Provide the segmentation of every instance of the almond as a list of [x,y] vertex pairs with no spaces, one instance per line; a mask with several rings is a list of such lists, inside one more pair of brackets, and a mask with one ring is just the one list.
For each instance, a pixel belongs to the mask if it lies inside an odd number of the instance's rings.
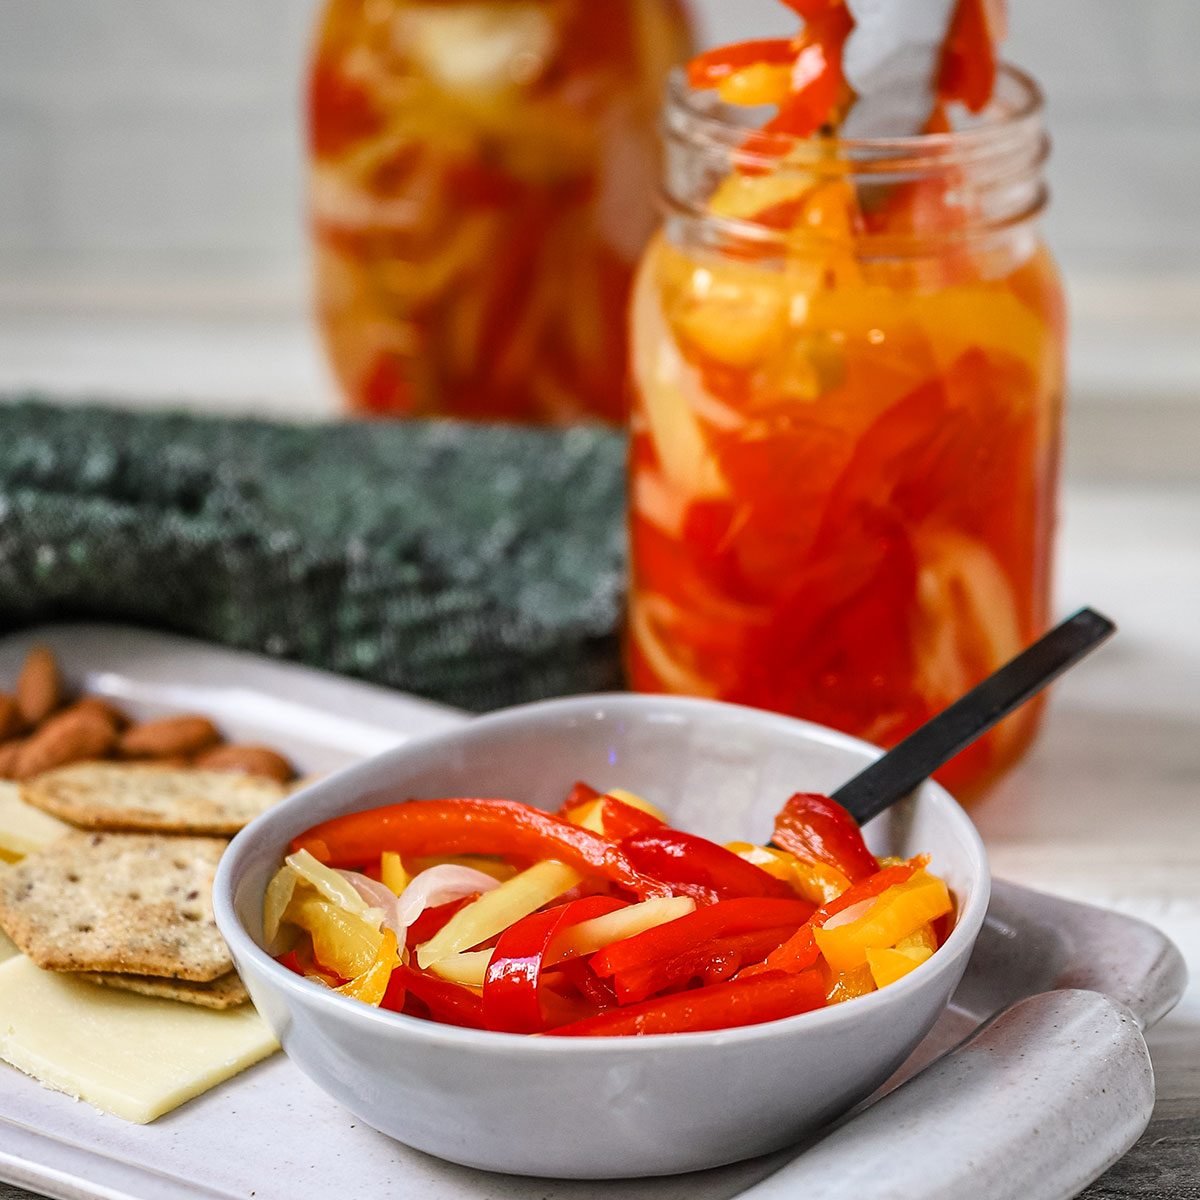
[[19,748],[12,772],[16,779],[27,780],[54,768],[76,762],[107,757],[114,745],[117,737],[110,722],[94,712],[63,712],[49,719]]
[[229,744],[213,748],[196,758],[194,764],[197,768],[207,770],[237,772],[272,779],[282,783],[288,783],[295,775],[292,765],[281,755],[265,746]]
[[124,758],[159,758],[196,755],[220,742],[220,735],[214,724],[205,717],[193,715],[181,715],[146,722],[132,726],[122,735],[118,744],[119,755]]
[[56,658],[49,648],[39,645],[29,651],[17,681],[16,698],[19,711],[27,724],[36,726],[58,708],[63,699],[61,678]]
[[112,726],[115,732],[119,732],[125,729],[130,723],[129,719],[123,711],[110,701],[98,696],[84,696],[69,705],[65,712],[91,712],[107,720]]
[[0,744],[0,780],[11,780],[15,778],[15,770],[18,754],[25,743],[26,739],[13,739]]
[[0,742],[15,735],[23,727],[24,723],[19,707],[15,698],[8,695],[0,694]]

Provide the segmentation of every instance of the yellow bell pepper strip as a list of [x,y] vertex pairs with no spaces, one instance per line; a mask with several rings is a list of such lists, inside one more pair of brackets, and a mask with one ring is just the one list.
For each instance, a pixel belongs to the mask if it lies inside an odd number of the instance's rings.
[[826,995],[826,1003],[832,1005],[868,994],[876,990],[876,983],[870,970],[865,966],[850,971],[835,975],[831,979]]
[[498,858],[480,855],[443,855],[418,857],[411,860],[413,876],[434,866],[445,865],[464,866],[490,876],[498,881],[503,882],[517,874],[520,869]]
[[306,849],[320,861],[334,867],[357,867],[376,860],[385,849],[407,856],[446,854],[490,854],[534,861],[553,859],[574,867],[582,874],[596,876],[644,898],[670,895],[669,887],[637,870],[615,842],[531,806],[504,799],[458,798],[407,802],[332,818],[292,840],[293,850]]
[[484,943],[516,922],[555,900],[579,884],[581,877],[577,871],[559,862],[549,861],[538,863],[475,899],[456,912],[429,940],[417,948],[417,959],[419,967],[426,968],[440,960]]
[[796,898],[790,886],[717,844],[699,836],[662,826],[622,839],[620,847],[635,868],[667,883],[675,894],[690,895],[701,904],[739,897],[773,897],[783,899]]
[[313,953],[320,967],[336,974],[345,980],[352,980],[366,972],[379,956],[383,935],[360,917],[310,891],[294,897],[286,912],[286,919],[306,930],[312,939]]
[[483,1015],[486,1028],[502,1032],[531,1033],[546,1029],[548,1014],[541,991],[542,976],[546,965],[547,952],[558,934],[577,922],[600,916],[625,906],[625,902],[611,897],[591,896],[529,915],[510,926],[501,934],[491,957],[483,988]]
[[934,924],[929,923],[896,943],[895,949],[918,958],[922,961],[937,950],[939,943]]
[[383,934],[381,945],[375,960],[364,973],[335,989],[340,994],[356,999],[378,1008],[385,994],[392,972],[401,964],[395,933],[390,929],[386,929]]
[[867,964],[867,949],[881,949],[895,946],[898,941],[951,910],[952,904],[944,881],[921,871],[905,882],[890,888],[875,899],[861,902],[826,920],[822,927],[814,927],[814,936],[822,955],[835,972],[846,972]]
[[429,971],[441,979],[466,987],[482,991],[487,971],[492,955],[492,949],[462,952],[439,960],[429,967]]
[[381,854],[380,867],[380,881],[397,896],[402,892],[411,880],[411,876],[405,868],[400,855],[392,851],[385,851]]
[[867,948],[866,953],[867,965],[876,987],[882,988],[902,978],[931,957],[932,951],[924,949],[909,951],[904,951],[897,948]]
[[773,844],[805,861],[828,864],[841,872],[853,883],[865,879],[878,871],[878,863],[865,844],[857,822],[843,807],[829,797],[815,793],[797,793],[791,797],[776,817]]
[[749,979],[736,979],[608,1010],[591,1017],[549,1031],[552,1036],[640,1036],[722,1029],[777,1020],[821,1007],[825,1001],[825,982],[821,972],[811,971],[793,975],[777,974]]
[[680,896],[669,898],[643,901],[579,923],[561,931],[556,937],[547,953],[547,962],[552,965],[569,959],[593,954],[612,944],[631,938],[646,931],[666,924],[695,911],[696,903],[691,897]]

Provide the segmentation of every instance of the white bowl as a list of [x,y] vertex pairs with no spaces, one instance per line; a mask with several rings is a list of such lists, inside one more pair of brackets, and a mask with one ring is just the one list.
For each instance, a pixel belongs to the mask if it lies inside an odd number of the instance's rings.
[[719,840],[767,840],[775,813],[796,790],[832,790],[879,754],[873,747],[822,727],[752,709],[682,698],[607,694],[538,703],[471,720],[458,730],[401,746],[316,783],[265,814],[239,835],[223,858],[215,884],[216,918],[254,1002],[298,1068],[366,1123],[412,1147],[467,1166],[535,1176],[597,1178],[667,1174],[711,1167],[774,1151],[831,1120],[868,1095],[898,1067],[932,1026],[961,977],[988,905],[989,879],[982,845],[969,819],[944,790],[932,784],[867,827],[868,842],[877,854],[932,853],[932,869],[947,880],[958,901],[957,924],[933,958],[887,989],[837,1006],[767,1024],[711,1032],[638,1038],[556,1039],[461,1029],[371,1008],[299,977],[273,961],[260,946],[263,892],[292,837],[328,817],[408,799],[460,795],[502,796],[556,809],[576,778],[602,788],[622,786],[653,800],[679,827]]

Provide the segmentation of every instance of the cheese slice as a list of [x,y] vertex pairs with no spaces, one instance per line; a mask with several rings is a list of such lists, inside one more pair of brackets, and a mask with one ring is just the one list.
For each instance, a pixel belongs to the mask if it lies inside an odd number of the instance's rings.
[[0,965],[0,1058],[47,1085],[131,1122],[145,1124],[240,1072],[278,1049],[274,1037],[250,1004],[219,1011],[99,987],[39,969],[31,960],[19,955]]
[[27,803],[21,797],[20,788],[12,783],[0,782],[0,860],[13,861],[33,852],[59,837],[72,827]]

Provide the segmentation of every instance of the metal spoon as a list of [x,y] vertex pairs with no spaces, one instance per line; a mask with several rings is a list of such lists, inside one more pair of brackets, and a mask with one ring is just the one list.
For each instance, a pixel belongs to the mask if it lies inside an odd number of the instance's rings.
[[942,766],[1114,634],[1116,626],[1110,619],[1087,607],[1068,618],[919,728],[831,795],[862,825],[911,792]]

